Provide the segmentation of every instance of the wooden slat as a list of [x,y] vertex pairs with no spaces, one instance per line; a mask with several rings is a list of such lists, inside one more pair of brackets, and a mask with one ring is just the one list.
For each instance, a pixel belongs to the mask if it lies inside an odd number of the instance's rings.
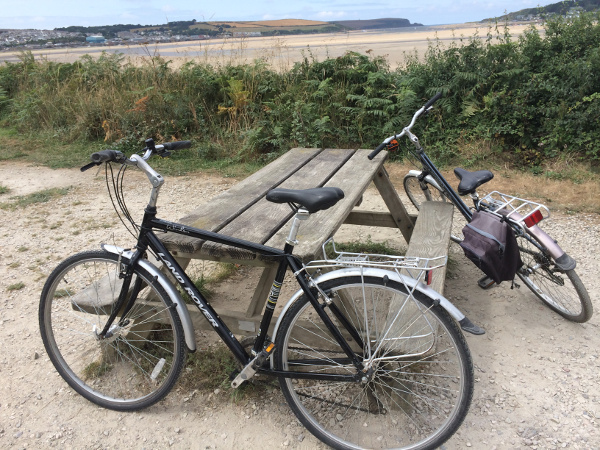
[[[346,197],[333,207],[327,210],[312,214],[308,220],[302,223],[298,236],[299,243],[293,252],[304,260],[314,259],[315,255],[320,254],[322,243],[337,230],[356,203],[357,199],[364,193],[376,172],[381,168],[387,156],[387,152],[382,152],[372,160],[367,159],[370,150],[358,150],[352,157],[325,185],[342,188]],[[289,227],[285,226],[274,236],[266,244],[275,247],[282,247],[289,232]]]
[[[279,158],[213,199],[209,202],[200,206],[179,220],[180,223],[216,232],[221,230],[267,194],[268,190],[278,186],[311,160],[323,150],[319,149],[294,148]],[[198,252],[202,245],[203,241],[185,236],[167,233],[160,237],[169,250],[182,252],[192,256]]]
[[[355,210],[350,212],[350,213],[343,224],[369,226],[397,228],[398,226],[392,214],[388,212],[365,211],[361,210]],[[414,223],[418,215],[410,215],[410,216]]]
[[[385,325],[390,327],[389,336],[421,336],[397,341],[391,341],[391,346],[388,351],[399,354],[418,353],[424,356],[435,350],[436,340],[436,329],[431,327],[430,323],[423,318],[421,309],[405,296],[396,296],[390,303],[387,318],[389,323]],[[447,255],[452,227],[453,205],[445,202],[424,202],[421,206],[417,220],[407,249],[406,256],[430,258]],[[430,287],[438,292],[443,294],[446,269],[446,265],[432,271],[433,278]],[[419,274],[403,270],[402,273],[416,278]]]
[[[280,229],[293,215],[291,208],[286,204],[274,204],[263,198],[239,216],[232,222],[222,229],[220,233],[258,243],[264,243]],[[355,150],[328,149],[318,155],[282,183],[278,187],[292,189],[305,189],[321,186],[329,180],[354,154]],[[256,255],[254,253],[207,241],[200,250],[200,255],[209,255],[213,257],[221,257],[230,256],[242,260],[254,259]]]
[[[449,245],[452,226],[453,210],[453,204],[446,202],[424,202],[421,207],[413,233],[407,249],[406,256],[426,257],[428,258],[447,255]],[[430,287],[443,294],[446,266],[433,271],[433,279]]]

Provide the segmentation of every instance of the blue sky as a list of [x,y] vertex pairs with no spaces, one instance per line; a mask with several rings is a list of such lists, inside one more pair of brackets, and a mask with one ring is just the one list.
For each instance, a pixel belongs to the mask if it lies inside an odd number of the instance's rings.
[[292,18],[328,21],[350,19],[370,19],[387,17],[402,18],[427,25],[460,23],[479,20],[526,8],[549,4],[557,1],[523,0],[374,0],[370,2],[351,0],[331,0],[327,1],[307,0],[284,1],[278,0],[239,0],[225,1],[181,0],[101,0],[94,1],[66,0],[51,1],[45,0],[0,0],[0,28],[27,28],[48,29],[73,25],[91,26],[124,23],[143,24],[160,24],[169,21],[197,19],[197,21],[260,20]]

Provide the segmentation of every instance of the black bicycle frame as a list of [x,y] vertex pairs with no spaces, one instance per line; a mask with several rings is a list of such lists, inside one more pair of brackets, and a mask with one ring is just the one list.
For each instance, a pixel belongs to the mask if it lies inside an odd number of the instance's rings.
[[425,169],[426,172],[432,175],[446,193],[452,202],[458,209],[468,222],[471,222],[472,218],[472,213],[470,209],[458,194],[456,193],[426,154],[422,148],[420,148],[417,153],[417,157]]
[[[129,286],[135,263],[149,248],[153,250],[181,287],[190,297],[196,306],[238,360],[245,365],[249,363],[253,357],[249,355],[227,326],[189,278],[185,272],[152,230],[174,233],[222,244],[254,252],[270,258],[280,259],[279,266],[271,294],[262,318],[258,335],[253,350],[258,353],[262,350],[267,338],[267,332],[270,324],[280,288],[288,268],[295,274],[298,283],[319,316],[347,356],[347,362],[353,364],[357,369],[357,375],[339,375],[275,370],[262,368],[259,371],[289,378],[324,379],[331,381],[357,381],[359,377],[358,371],[363,370],[362,359],[357,356],[319,302],[302,273],[302,263],[292,253],[293,246],[287,243],[282,250],[224,235],[156,218],[156,208],[147,207],[142,222],[135,251],[125,275],[125,280],[119,300],[128,296],[124,288]],[[342,324],[352,336],[359,336],[357,332],[346,319]],[[111,316],[105,328],[107,331],[115,317]],[[331,308],[335,316],[341,314],[339,310]],[[120,303],[114,313],[121,308]],[[130,303],[136,300],[132,297]]]

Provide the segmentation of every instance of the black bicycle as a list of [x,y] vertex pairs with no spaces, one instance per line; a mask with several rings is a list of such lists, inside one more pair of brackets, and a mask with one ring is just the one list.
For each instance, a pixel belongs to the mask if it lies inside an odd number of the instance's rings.
[[[92,154],[92,162],[81,170],[105,163],[107,183],[119,210],[135,229],[136,247],[130,250],[104,244],[100,250],[86,251],[67,258],[50,275],[42,291],[39,312],[40,331],[47,353],[59,373],[76,392],[102,407],[123,411],[139,410],[158,402],[172,389],[186,361],[186,354],[196,350],[196,338],[184,296],[201,312],[240,364],[240,370],[231,377],[235,388],[259,373],[278,377],[285,398],[298,419],[319,439],[335,448],[436,448],[449,438],[462,423],[471,402],[474,381],[471,356],[460,328],[479,335],[483,332],[446,299],[426,286],[427,273],[446,263],[438,259],[408,258],[344,253],[305,265],[292,254],[300,222],[311,214],[328,209],[344,196],[338,188],[319,188],[300,190],[272,189],[267,195],[268,201],[290,204],[295,214],[287,242],[281,250],[157,218],[156,206],[163,178],[145,162],[153,155],[165,156],[173,150],[190,146],[190,142],[176,142],[157,145],[149,139],[143,153],[127,158],[119,151],[107,150]],[[249,350],[236,338],[156,235],[166,231],[251,251],[280,262],[257,336]],[[143,170],[153,187],[141,224],[136,224],[127,210],[123,193],[123,179],[127,166]],[[292,271],[300,288],[280,313],[272,338],[267,334],[287,269]],[[150,253],[163,265],[163,272],[147,259]]]
[[[439,92],[414,114],[411,122],[400,134],[389,137],[378,146],[368,157],[372,158],[383,149],[398,149],[398,137],[407,136],[416,149],[409,149],[410,154],[418,160],[422,170],[411,170],[403,180],[404,190],[415,207],[419,209],[423,201],[449,201],[454,205],[460,219],[456,221],[460,225],[471,221],[472,211],[460,197],[469,195],[473,201],[473,210],[483,210],[502,215],[515,231],[523,265],[517,272],[518,276],[532,292],[550,308],[567,319],[576,322],[585,322],[591,318],[593,310],[589,294],[575,271],[576,261],[561,249],[557,242],[539,227],[539,222],[550,216],[548,208],[541,204],[494,191],[481,199],[475,190],[493,178],[493,173],[488,170],[471,172],[461,168],[454,169],[454,173],[460,181],[457,194],[426,154],[417,137],[411,131],[417,119],[431,110],[435,102],[442,97]],[[494,281],[484,276],[479,282],[480,287],[487,288],[493,286]],[[452,235],[452,240],[458,242],[463,241],[455,225]]]

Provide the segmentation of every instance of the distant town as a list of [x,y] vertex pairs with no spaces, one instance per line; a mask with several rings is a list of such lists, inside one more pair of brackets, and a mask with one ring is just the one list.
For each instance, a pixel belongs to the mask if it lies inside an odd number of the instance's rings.
[[[0,50],[31,49],[97,46],[105,45],[110,46],[151,43],[173,42],[210,39],[209,35],[198,34],[184,35],[173,35],[169,32],[153,31],[143,31],[136,33],[127,31],[119,32],[116,37],[109,38],[91,33],[73,32],[53,30],[40,30],[31,29],[27,30],[0,30]],[[260,36],[261,32],[230,33],[229,36]]]

